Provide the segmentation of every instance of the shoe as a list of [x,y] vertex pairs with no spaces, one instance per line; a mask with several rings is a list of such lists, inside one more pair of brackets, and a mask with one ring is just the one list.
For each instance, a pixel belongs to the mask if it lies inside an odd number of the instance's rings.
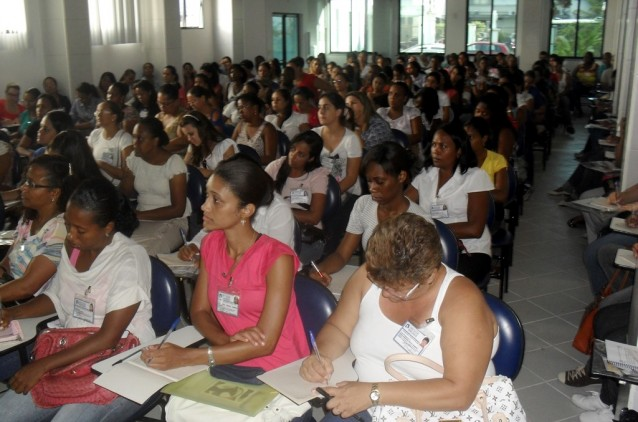
[[598,411],[607,409],[610,410],[611,406],[607,405],[601,401],[599,393],[590,391],[585,394],[576,394],[572,395],[571,400],[573,404],[580,408],[584,410],[591,411]]
[[562,186],[548,192],[548,195],[553,196],[565,196],[570,195],[570,192],[569,192]]
[[610,409],[604,409],[597,411],[588,411],[583,413],[579,415],[580,422],[612,422],[615,415]]
[[602,381],[598,378],[591,377],[590,375],[583,365],[579,367],[571,370],[558,373],[558,380],[562,383],[569,386],[574,387],[582,387],[594,384],[600,384]]
[[575,132],[575,130],[573,126],[568,126],[565,128],[567,133],[570,134],[574,134]]
[[580,227],[585,225],[585,221],[583,216],[582,215],[578,215],[576,216],[571,218],[567,221],[567,225],[572,228],[575,228]]

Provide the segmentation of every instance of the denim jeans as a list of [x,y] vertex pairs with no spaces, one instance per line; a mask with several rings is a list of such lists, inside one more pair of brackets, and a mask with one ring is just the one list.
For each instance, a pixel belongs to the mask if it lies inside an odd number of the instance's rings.
[[[360,422],[353,416],[345,419],[340,416],[336,415],[330,411],[327,411],[325,417],[321,419],[321,422]],[[365,422],[372,422],[372,417],[367,411],[363,411],[356,414],[359,418]]]
[[611,233],[595,240],[586,247],[584,254],[584,262],[588,273],[591,290],[594,295],[597,295],[604,287],[613,274],[616,268],[614,264],[616,253],[619,248],[629,248],[637,241],[636,237],[631,235],[618,233]]
[[26,421],[33,422],[55,421],[64,422],[83,422],[87,421],[96,422],[120,422],[125,420],[139,408],[138,404],[120,396],[107,405],[99,405],[82,403],[65,405],[53,408],[43,408],[36,406],[30,393],[25,395],[18,394],[9,389],[0,399],[1,419],[6,422],[22,422]]

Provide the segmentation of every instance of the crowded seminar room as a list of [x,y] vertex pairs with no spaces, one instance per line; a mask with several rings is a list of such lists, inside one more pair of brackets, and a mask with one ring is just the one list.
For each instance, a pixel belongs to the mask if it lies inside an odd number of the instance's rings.
[[638,165],[638,107],[638,6],[634,0],[14,0],[2,2],[0,18],[0,404],[1,421],[412,421],[605,422],[638,420],[638,293],[632,292],[638,255]]

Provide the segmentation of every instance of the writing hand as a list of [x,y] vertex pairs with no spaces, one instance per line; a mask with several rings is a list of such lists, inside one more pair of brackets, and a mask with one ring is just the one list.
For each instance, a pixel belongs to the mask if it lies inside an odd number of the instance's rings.
[[330,378],[334,371],[333,365],[331,360],[323,356],[320,361],[317,356],[313,354],[306,358],[303,362],[299,372],[301,377],[307,381],[321,383],[328,383]]
[[335,387],[324,387],[324,390],[333,397],[326,403],[326,408],[335,414],[345,419],[365,410],[371,406],[370,393],[372,385],[370,383],[354,382],[341,382]]
[[230,341],[240,341],[250,343],[256,346],[264,346],[265,344],[266,336],[260,328],[255,326],[244,329],[236,333],[230,337]]
[[142,349],[141,360],[149,367],[161,370],[165,370],[183,366],[185,366],[184,362],[181,358],[184,354],[185,349],[170,343],[164,343],[160,349],[158,345],[152,345],[146,348]]
[[10,323],[13,319],[8,309],[1,309],[0,312],[0,329],[5,329]]
[[309,277],[325,286],[329,286],[332,280],[332,278],[330,275],[323,271],[322,271],[320,275],[318,272],[313,269],[311,269],[309,273]]
[[184,245],[179,249],[178,254],[178,258],[184,261],[192,261],[196,256],[200,252],[198,247],[192,243]]

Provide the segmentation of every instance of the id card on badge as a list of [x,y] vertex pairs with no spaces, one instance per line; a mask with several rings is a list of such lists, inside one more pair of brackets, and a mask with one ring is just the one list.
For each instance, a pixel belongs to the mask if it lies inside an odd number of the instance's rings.
[[449,217],[447,206],[444,204],[432,204],[431,207],[431,217],[435,219],[440,219]]
[[291,191],[291,195],[290,196],[292,205],[293,204],[309,204],[309,199],[308,194],[304,189],[298,188]]
[[217,310],[222,313],[237,317],[239,313],[240,300],[240,296],[239,292],[230,290],[219,290],[217,297]]
[[95,309],[95,300],[88,297],[76,294],[74,300],[73,313],[73,317],[74,317],[92,324],[94,323]]
[[427,324],[420,328],[418,328],[411,322],[407,320],[394,337],[394,341],[403,349],[408,353],[416,355],[421,355],[434,338],[434,333],[427,329]]

